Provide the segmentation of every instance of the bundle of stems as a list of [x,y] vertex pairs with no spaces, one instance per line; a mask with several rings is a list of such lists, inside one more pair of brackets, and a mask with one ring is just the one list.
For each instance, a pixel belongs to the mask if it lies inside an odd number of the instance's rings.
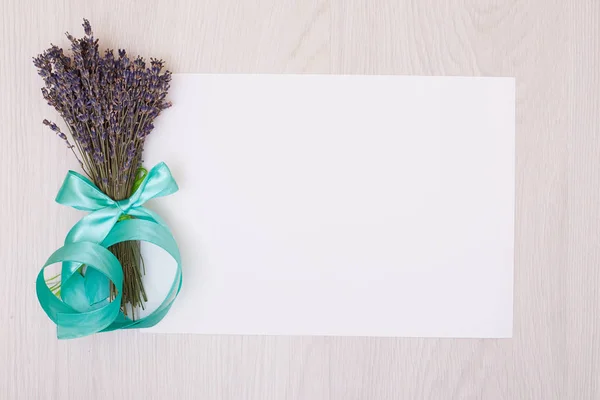
[[[32,60],[44,82],[44,86],[41,90],[44,98],[61,116],[67,128],[67,133],[63,132],[57,124],[47,120],[43,121],[67,146],[74,154],[84,172],[100,190],[115,200],[127,199],[131,194],[142,167],[142,155],[146,138],[154,127],[153,122],[162,110],[172,105],[165,99],[170,86],[171,72],[163,71],[164,61],[151,58],[149,66],[141,56],[131,60],[125,50],[119,49],[117,55],[110,49],[100,55],[98,41],[94,37],[90,23],[84,19],[84,37],[78,39],[67,33],[71,46],[70,57],[58,46],[53,45]],[[139,242],[131,241],[117,244],[109,248],[122,264],[124,278],[121,308],[124,313],[135,319],[135,310],[148,300],[142,283],[143,267]],[[114,300],[117,292],[111,283],[109,299]]]

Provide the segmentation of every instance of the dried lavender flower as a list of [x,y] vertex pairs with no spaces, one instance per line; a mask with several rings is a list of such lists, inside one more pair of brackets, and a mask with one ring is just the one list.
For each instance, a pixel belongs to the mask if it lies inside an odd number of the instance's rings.
[[[67,144],[80,163],[84,171],[101,190],[114,199],[119,200],[129,197],[135,179],[136,169],[140,166],[145,139],[154,127],[153,121],[163,110],[172,104],[166,100],[172,73],[163,70],[165,62],[151,57],[149,64],[140,56],[130,57],[124,49],[118,49],[117,54],[112,50],[99,51],[99,41],[94,37],[90,21],[83,19],[84,38],[77,38],[66,32],[70,45],[70,54],[66,55],[64,50],[52,44],[46,51],[33,58],[33,63],[44,83],[41,92],[45,101],[57,111],[63,119],[74,144],[55,123],[45,119],[43,123]],[[127,261],[131,262],[135,252],[123,243],[119,251],[113,250],[122,263],[125,272]],[[135,306],[140,305],[142,301],[139,293],[134,292],[126,293],[124,288],[123,303],[129,302]],[[140,282],[135,283],[137,288],[143,290]]]
[[85,34],[88,36],[92,36],[92,29],[90,23],[87,19],[82,20],[84,21],[83,25]]

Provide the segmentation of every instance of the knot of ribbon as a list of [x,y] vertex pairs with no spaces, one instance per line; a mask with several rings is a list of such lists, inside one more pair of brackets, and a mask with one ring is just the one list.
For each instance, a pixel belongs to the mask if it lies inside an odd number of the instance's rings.
[[[36,283],[37,296],[41,306],[51,320],[56,323],[58,339],[64,339],[86,336],[94,333],[119,329],[143,328],[155,325],[166,315],[179,292],[182,280],[180,255],[176,242],[164,221],[154,212],[142,206],[150,199],[168,195],[177,191],[178,187],[165,163],[159,163],[135,182],[133,194],[127,199],[115,201],[98,189],[89,179],[74,171],[69,171],[56,197],[56,202],[76,209],[91,212],[74,225],[67,235],[63,246],[51,255],[38,275]],[[145,317],[134,321],[125,316],[120,309],[123,283],[123,272],[119,261],[107,248],[117,243],[130,240],[143,241],[155,244],[169,253],[176,262],[175,276],[167,295],[161,304],[151,313]],[[60,298],[49,288],[44,278],[44,271],[47,266],[62,262],[60,278]],[[112,301],[108,301],[110,280],[115,285],[117,295]],[[85,276],[78,272],[82,265],[86,266]]]

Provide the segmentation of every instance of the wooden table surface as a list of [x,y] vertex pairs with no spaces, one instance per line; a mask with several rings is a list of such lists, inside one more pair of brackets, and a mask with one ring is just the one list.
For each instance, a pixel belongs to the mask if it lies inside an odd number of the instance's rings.
[[[0,252],[3,262],[0,321],[0,398],[5,399],[341,399],[600,399],[600,388],[600,58],[600,2],[593,0],[254,0],[152,0],[148,1],[2,0],[0,35],[0,117],[2,141],[0,148]],[[73,341],[57,341],[54,329],[36,303],[34,278],[47,256],[58,247],[79,214],[52,201],[68,167],[75,167],[71,154],[40,121],[55,115],[40,96],[41,82],[30,60],[51,42],[66,47],[65,30],[80,35],[82,17],[89,18],[102,46],[123,47],[134,53],[164,58],[174,72],[385,74],[515,76],[517,84],[515,298],[514,339],[494,340],[158,335],[127,332],[104,334]]]

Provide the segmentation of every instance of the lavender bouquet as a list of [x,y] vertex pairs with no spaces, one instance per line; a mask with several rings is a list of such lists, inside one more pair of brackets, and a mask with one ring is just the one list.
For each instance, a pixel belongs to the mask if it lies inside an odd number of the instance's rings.
[[[73,153],[85,174],[99,190],[113,200],[120,213],[117,225],[136,217],[125,212],[120,205],[134,194],[149,173],[142,166],[142,155],[146,138],[153,130],[153,122],[160,112],[172,105],[165,99],[170,86],[171,72],[163,70],[164,61],[151,58],[149,64],[141,57],[130,58],[125,50],[119,50],[117,55],[111,49],[101,53],[89,21],[84,19],[83,25],[85,37],[78,39],[67,33],[67,37],[71,44],[71,55],[67,56],[62,49],[54,45],[32,60],[44,82],[44,86],[41,90],[43,97],[61,116],[67,131],[62,131],[57,124],[44,119],[43,123],[59,137]],[[120,312],[136,320],[136,310],[148,300],[142,281],[144,271],[139,241],[130,240],[114,244],[107,248],[116,256],[121,266],[123,277],[122,288],[118,288],[113,281],[106,279],[109,302],[113,302],[120,298]],[[60,282],[49,282],[50,289],[59,299],[61,295]],[[82,278],[87,274],[86,265],[78,260],[82,264],[77,271]]]

